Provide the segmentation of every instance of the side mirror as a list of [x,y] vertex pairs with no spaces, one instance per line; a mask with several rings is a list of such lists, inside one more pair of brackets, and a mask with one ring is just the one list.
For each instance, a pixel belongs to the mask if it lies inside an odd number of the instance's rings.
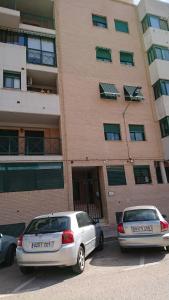
[[163,214],[161,215],[164,217],[162,218],[167,219],[167,215]]

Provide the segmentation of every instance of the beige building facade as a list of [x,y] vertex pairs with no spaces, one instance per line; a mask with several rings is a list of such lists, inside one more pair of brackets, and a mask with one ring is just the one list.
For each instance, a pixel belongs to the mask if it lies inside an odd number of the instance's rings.
[[[154,103],[154,96],[147,64],[147,59],[142,38],[141,25],[136,6],[119,1],[103,0],[75,0],[35,1],[14,1],[16,6],[11,9],[0,0],[0,35],[0,192],[0,216],[1,224],[27,222],[34,216],[52,211],[71,210],[86,210],[93,217],[109,224],[116,223],[116,213],[131,205],[152,204],[157,205],[162,212],[169,212],[168,202],[169,184],[168,167],[161,139],[160,128]],[[35,19],[35,10],[38,14]],[[51,21],[54,15],[54,22]]]

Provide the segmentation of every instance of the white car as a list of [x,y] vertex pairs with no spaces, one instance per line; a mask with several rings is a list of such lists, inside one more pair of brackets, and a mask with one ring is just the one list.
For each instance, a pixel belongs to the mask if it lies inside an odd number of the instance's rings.
[[169,252],[169,224],[164,218],[156,207],[152,206],[136,206],[134,207],[130,207],[125,209],[122,216],[122,222],[118,224],[117,230],[118,232],[118,240],[122,251],[125,252],[126,248],[141,247],[165,247]]
[[73,271],[79,274],[83,272],[85,267],[85,258],[96,248],[103,249],[104,241],[104,237],[100,225],[95,222],[86,212],[78,211],[80,212],[62,212],[39,216],[32,220],[26,229],[23,235],[18,239],[18,243],[16,253],[17,262],[22,273],[26,274],[32,271],[34,267],[43,266],[73,266]]

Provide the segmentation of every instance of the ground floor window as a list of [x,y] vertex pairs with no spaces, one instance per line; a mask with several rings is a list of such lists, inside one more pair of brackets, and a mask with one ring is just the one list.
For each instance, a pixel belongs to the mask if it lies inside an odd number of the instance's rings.
[[140,166],[134,166],[134,171],[135,183],[138,184],[148,184],[152,183],[151,175],[150,171],[150,167],[148,166],[142,165]]
[[59,189],[64,189],[63,167],[63,163],[18,163],[0,164],[0,192],[9,192],[30,191],[36,190]]
[[125,171],[124,166],[110,166],[106,168],[108,169],[107,170],[108,182],[109,186],[126,185],[127,184],[126,181]]

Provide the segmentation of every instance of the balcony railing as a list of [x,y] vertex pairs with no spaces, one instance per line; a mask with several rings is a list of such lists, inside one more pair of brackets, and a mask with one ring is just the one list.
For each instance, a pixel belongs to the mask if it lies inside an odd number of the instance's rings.
[[12,9],[16,9],[16,1],[14,0],[0,0],[0,7],[2,7]]
[[0,155],[62,155],[61,152],[61,142],[59,138],[53,138],[33,137],[27,137],[7,136],[3,136],[1,137],[0,138]]
[[21,11],[21,23],[22,23],[35,26],[51,29],[55,29],[54,22],[53,18],[51,18],[43,16],[36,15],[27,13],[22,13]]

